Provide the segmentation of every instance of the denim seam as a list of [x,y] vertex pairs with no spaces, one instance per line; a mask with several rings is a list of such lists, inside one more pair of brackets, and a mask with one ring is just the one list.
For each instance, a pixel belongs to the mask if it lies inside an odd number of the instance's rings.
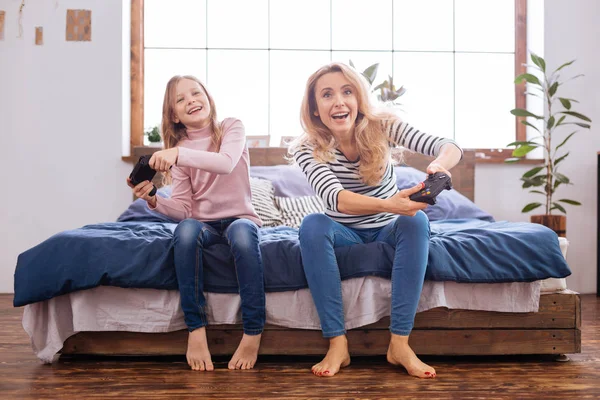
[[[335,236],[339,236],[349,241],[351,241],[355,243],[356,244],[364,244],[354,239],[356,238],[351,237],[344,232],[340,232],[338,231],[333,233],[334,235]],[[335,237],[334,238],[333,237],[335,243]]]

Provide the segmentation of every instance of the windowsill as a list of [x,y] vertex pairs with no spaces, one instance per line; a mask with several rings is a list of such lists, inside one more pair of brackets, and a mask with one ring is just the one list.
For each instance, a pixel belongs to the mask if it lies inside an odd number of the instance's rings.
[[[515,163],[505,163],[504,160],[508,158],[512,157],[512,149],[464,149],[476,152],[475,153],[475,164],[493,164],[516,165],[521,165],[525,164],[527,165],[540,164],[545,161],[542,159],[523,159]],[[133,149],[133,154],[130,156],[123,156],[121,160],[128,162],[136,162],[140,156],[150,154],[162,149],[161,147],[151,146],[135,146]]]
[[463,149],[466,150],[475,151],[475,163],[480,164],[502,164],[509,165],[536,164],[540,164],[545,161],[542,159],[522,159],[517,162],[513,163],[505,163],[505,159],[512,158],[512,153],[513,149],[503,148],[499,149]]

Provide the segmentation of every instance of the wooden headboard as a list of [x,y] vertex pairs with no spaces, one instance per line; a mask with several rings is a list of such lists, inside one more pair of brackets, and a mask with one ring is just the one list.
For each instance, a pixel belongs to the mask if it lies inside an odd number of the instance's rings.
[[[475,152],[472,150],[464,150],[463,159],[451,170],[453,187],[455,189],[474,202],[474,184],[475,162]],[[266,166],[288,164],[284,157],[287,153],[287,148],[279,147],[270,147],[268,148],[250,148],[250,161],[252,166]],[[422,154],[405,151],[403,155],[405,164],[419,170],[424,171],[433,158]]]

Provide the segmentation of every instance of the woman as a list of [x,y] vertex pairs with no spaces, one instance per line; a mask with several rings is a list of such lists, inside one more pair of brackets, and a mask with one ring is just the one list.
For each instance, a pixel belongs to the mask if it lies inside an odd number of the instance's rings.
[[421,184],[409,189],[398,190],[390,153],[391,146],[402,146],[414,151],[436,157],[427,168],[428,173],[442,172],[449,174],[448,170],[458,163],[462,156],[462,151],[454,141],[426,134],[415,129],[390,113],[376,111],[369,102],[367,83],[355,70],[341,63],[332,63],[319,69],[308,79],[300,116],[305,133],[292,144],[290,151],[315,191],[326,204],[326,214],[311,214],[302,221],[299,236],[304,270],[319,316],[324,337],[329,338],[330,346],[325,358],[311,369],[317,376],[332,376],[350,363],[345,327],[340,275],[334,251],[335,247],[378,241],[386,242],[395,248],[391,278],[392,282],[390,340],[386,360],[395,365],[402,365],[409,374],[421,378],[435,378],[435,370],[419,360],[408,344],[423,283],[427,263],[429,239],[429,222],[423,210],[428,204],[411,201],[408,196],[421,190]]

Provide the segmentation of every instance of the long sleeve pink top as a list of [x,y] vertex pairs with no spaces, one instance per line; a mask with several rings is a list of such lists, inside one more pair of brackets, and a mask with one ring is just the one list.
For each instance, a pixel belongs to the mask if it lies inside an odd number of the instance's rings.
[[181,220],[192,218],[201,221],[211,221],[234,217],[252,220],[259,226],[262,224],[251,203],[251,191],[249,177],[249,154],[246,144],[245,130],[242,121],[232,118],[222,120],[223,135],[221,147],[218,153],[214,151],[212,140],[212,131],[210,127],[194,130],[187,130],[188,138],[182,140],[178,143],[179,153],[177,164],[172,167],[172,194],[170,198],[156,197],[157,204],[155,210],[174,219]]

